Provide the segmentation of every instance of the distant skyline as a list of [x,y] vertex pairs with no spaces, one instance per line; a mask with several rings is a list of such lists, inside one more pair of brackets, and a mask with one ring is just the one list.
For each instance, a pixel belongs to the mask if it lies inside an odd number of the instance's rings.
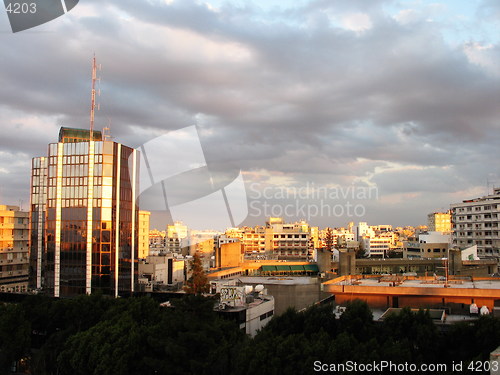
[[[247,190],[250,216],[242,224],[261,225],[265,222],[264,203],[274,207],[295,205],[286,221],[305,219],[297,205],[322,207],[318,197],[276,196],[278,190],[298,191],[306,186],[340,192],[355,189],[376,189],[377,195],[366,198],[324,198],[323,206],[363,205],[363,217],[312,214],[308,222],[318,226],[345,226],[348,221],[366,221],[370,224],[425,225],[428,213],[448,209],[450,204],[490,193],[492,186],[500,186],[500,43],[500,2],[495,0],[429,1],[338,0],[230,1],[153,0],[145,2],[126,0],[85,0],[67,14],[39,27],[13,34],[5,11],[0,9],[0,40],[2,44],[0,83],[0,204],[22,205],[28,209],[30,158],[47,154],[47,143],[56,142],[60,126],[89,128],[91,58],[94,53],[102,65],[100,111],[96,113],[96,130],[109,125],[114,140],[135,148],[160,135],[195,124],[210,173],[184,175],[171,181],[171,187],[184,197],[187,185],[191,200],[208,193],[205,189],[224,186],[241,171]],[[170,217],[164,213],[153,213],[151,228],[163,229]],[[215,219],[205,229],[218,226]],[[267,199],[263,191],[275,193]]]

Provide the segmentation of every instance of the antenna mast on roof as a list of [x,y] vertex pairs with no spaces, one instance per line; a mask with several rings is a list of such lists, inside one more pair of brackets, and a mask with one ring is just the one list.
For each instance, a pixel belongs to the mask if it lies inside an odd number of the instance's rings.
[[[97,78],[97,72],[98,68],[101,69],[101,65],[97,66],[95,54],[94,54],[92,62],[92,81],[91,102],[90,125],[90,139],[92,142],[93,138],[94,124],[94,120],[96,105],[96,81],[100,80],[100,78]],[[97,103],[97,109],[99,109],[99,105]],[[100,95],[100,91],[99,89],[98,95]]]

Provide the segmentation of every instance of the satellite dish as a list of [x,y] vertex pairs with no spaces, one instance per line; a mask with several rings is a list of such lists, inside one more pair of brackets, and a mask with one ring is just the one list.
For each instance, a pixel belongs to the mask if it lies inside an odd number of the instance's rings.
[[487,306],[485,305],[483,305],[480,310],[480,315],[489,315],[489,310]]
[[246,285],[244,288],[245,294],[249,294],[253,291],[253,287],[249,285]]
[[258,285],[256,285],[254,289],[256,293],[257,292],[259,293],[262,292],[264,289],[264,285],[260,284]]
[[470,314],[478,314],[479,312],[478,306],[474,303],[473,302],[470,306]]

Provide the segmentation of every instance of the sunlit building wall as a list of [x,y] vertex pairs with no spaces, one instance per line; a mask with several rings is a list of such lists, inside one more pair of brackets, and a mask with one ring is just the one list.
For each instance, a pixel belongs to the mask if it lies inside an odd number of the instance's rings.
[[142,259],[146,258],[149,254],[149,236],[150,218],[151,212],[141,210],[139,211],[138,230],[138,256]]
[[448,212],[435,212],[428,214],[428,230],[433,232],[450,233],[452,229],[451,220],[451,214],[448,210]]
[[310,237],[311,237],[309,226],[307,222],[303,221],[288,224],[277,218],[271,218],[266,224],[266,247],[271,250],[278,259],[289,260],[301,260],[309,258]]
[[21,211],[18,206],[12,206],[0,205],[0,292],[26,292],[28,288],[29,261],[28,257],[29,249],[29,213],[25,211]]

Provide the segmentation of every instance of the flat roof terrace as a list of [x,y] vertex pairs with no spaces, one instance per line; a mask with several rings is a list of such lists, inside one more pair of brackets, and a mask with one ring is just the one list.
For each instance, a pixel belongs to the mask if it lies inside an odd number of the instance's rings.
[[[480,279],[476,280],[458,279],[451,279],[446,283],[446,281],[440,278],[436,279],[432,278],[421,278],[405,279],[405,277],[396,277],[392,278],[386,277],[371,277],[369,278],[361,278],[340,280],[330,284],[337,285],[349,285],[362,286],[387,287],[410,288],[445,288],[445,285],[449,285],[446,288],[455,289],[500,289],[500,279]],[[322,285],[330,285],[328,281]]]
[[343,302],[357,298],[365,300],[373,306],[382,307],[423,307],[428,308],[437,306],[442,307],[449,304],[468,305],[474,302],[480,305],[487,305],[491,312],[496,302],[500,306],[500,278],[450,278],[447,283],[442,277],[424,277],[388,275],[384,276],[372,276],[352,275],[335,278],[322,284],[323,291],[334,294],[337,302]]

